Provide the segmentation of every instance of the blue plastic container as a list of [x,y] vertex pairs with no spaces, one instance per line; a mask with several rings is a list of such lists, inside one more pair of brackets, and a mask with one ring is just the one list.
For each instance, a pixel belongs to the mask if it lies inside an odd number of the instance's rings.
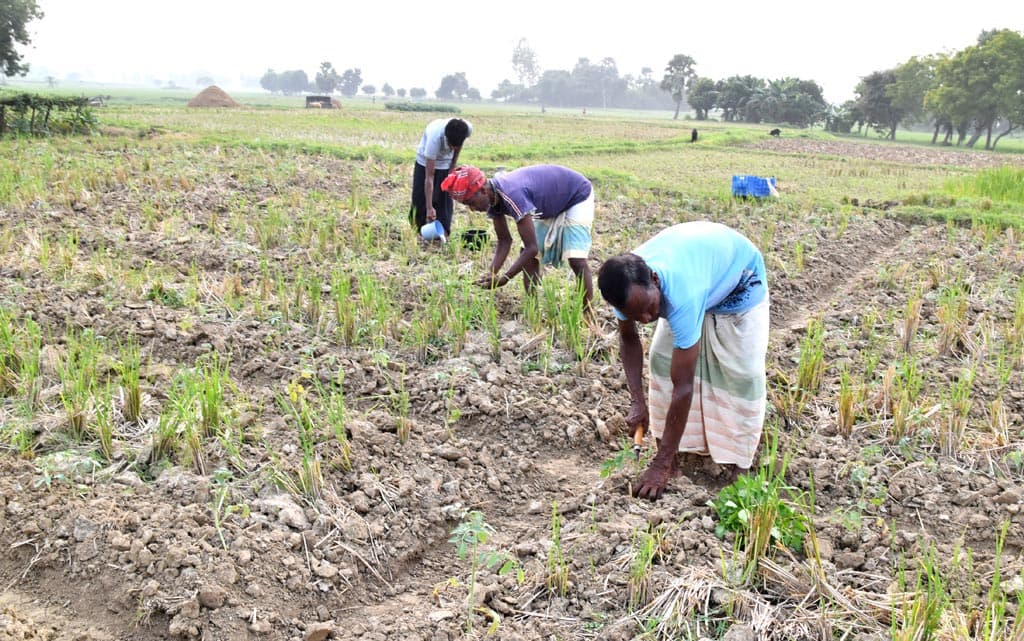
[[771,196],[776,182],[775,177],[768,178],[750,175],[734,175],[732,178],[732,195],[735,197],[752,197],[761,198]]

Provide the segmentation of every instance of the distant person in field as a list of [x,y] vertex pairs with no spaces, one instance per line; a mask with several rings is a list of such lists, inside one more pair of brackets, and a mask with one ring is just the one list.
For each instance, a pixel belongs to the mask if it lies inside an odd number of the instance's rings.
[[698,139],[698,129],[694,128],[691,133],[691,138],[690,142],[693,143],[697,141]]
[[[632,436],[638,428],[649,429],[657,438],[657,454],[638,481],[633,494],[653,501],[660,497],[671,477],[678,472],[676,452],[693,452],[711,456],[716,463],[733,465],[736,471],[749,469],[759,444],[764,422],[766,394],[766,360],[769,324],[769,300],[763,255],[745,236],[722,224],[700,221],[670,226],[630,252],[609,258],[598,271],[598,286],[604,298],[612,305],[619,321],[620,355],[632,401],[626,420]],[[637,325],[656,321],[657,325],[651,340],[648,362],[648,400],[642,388],[643,353]]]
[[456,164],[462,147],[465,141],[472,133],[472,125],[462,118],[444,118],[431,121],[426,127],[416,151],[416,158],[412,188],[412,202],[409,215],[410,223],[418,230],[427,223],[439,219],[444,229],[446,237],[450,237],[453,208],[452,199],[441,190],[440,185]]
[[[460,166],[445,179],[441,187],[456,200],[476,211],[485,211],[491,220],[497,236],[497,246],[488,273],[478,279],[477,285],[487,288],[502,287],[523,271],[525,290],[530,294],[540,278],[541,263],[557,266],[565,259],[574,273],[583,296],[584,309],[592,317],[593,284],[588,259],[592,241],[592,230],[595,208],[595,198],[591,182],[579,172],[559,165],[533,165],[498,174],[489,180],[476,166]],[[507,271],[501,272],[513,244],[508,224],[509,219],[515,224],[522,243],[522,249]]]

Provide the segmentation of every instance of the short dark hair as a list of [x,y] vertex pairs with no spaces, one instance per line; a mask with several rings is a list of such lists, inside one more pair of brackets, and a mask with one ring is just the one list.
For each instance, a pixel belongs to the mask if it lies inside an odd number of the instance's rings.
[[625,307],[630,289],[633,285],[638,285],[646,289],[652,284],[652,270],[640,256],[632,253],[624,253],[610,258],[603,263],[598,271],[598,286],[603,298],[610,304],[620,310]]
[[455,147],[461,147],[468,136],[470,132],[468,123],[460,118],[454,118],[449,120],[445,127],[445,136],[450,146]]

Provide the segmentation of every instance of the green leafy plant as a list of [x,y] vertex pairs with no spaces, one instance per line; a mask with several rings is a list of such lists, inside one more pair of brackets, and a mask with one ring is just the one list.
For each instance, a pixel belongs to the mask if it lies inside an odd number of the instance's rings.
[[613,456],[603,461],[601,465],[599,474],[601,478],[608,478],[629,465],[633,465],[633,471],[638,472],[644,469],[649,461],[652,453],[645,449],[640,450],[640,456],[638,459],[633,449],[633,441],[623,435],[619,442],[619,448]]
[[494,528],[484,521],[483,512],[471,511],[465,515],[464,520],[452,530],[449,542],[455,544],[458,558],[470,561],[470,577],[468,587],[466,632],[471,634],[475,602],[475,588],[478,571],[482,568],[489,568],[499,567],[498,574],[503,575],[513,570],[517,571],[517,578],[520,583],[524,580],[524,573],[516,558],[508,552],[480,550],[495,532]]
[[232,480],[232,474],[230,470],[223,468],[219,468],[213,472],[213,498],[210,505],[215,529],[224,549],[228,550],[228,545],[223,531],[225,520],[233,514],[238,513],[243,518],[248,518],[250,510],[248,505],[231,503],[231,491],[230,484]]
[[315,499],[320,497],[325,483],[320,456],[316,449],[320,427],[317,417],[318,413],[310,404],[307,398],[308,392],[300,379],[296,378],[287,385],[286,396],[278,396],[278,402],[281,407],[291,418],[297,430],[301,456],[301,465],[295,477],[281,470],[276,479],[291,491],[295,492],[306,498]]
[[[731,484],[723,488],[716,498],[707,503],[715,510],[719,520],[715,532],[721,538],[728,532],[733,532],[737,538],[737,545],[743,545],[749,542],[778,542],[792,549],[803,550],[803,538],[807,533],[809,525],[807,518],[795,505],[794,497],[797,490],[784,482],[788,458],[784,458],[777,471],[777,436],[772,435],[769,450],[756,474],[742,474]],[[769,538],[764,538],[766,532]]]

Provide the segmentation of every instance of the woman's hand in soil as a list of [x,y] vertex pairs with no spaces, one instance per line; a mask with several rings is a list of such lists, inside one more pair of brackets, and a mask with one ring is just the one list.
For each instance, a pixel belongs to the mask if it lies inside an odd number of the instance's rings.
[[671,461],[663,463],[656,457],[638,480],[633,492],[634,497],[644,498],[653,501],[659,499],[663,493],[665,488],[673,473],[673,465]]
[[638,427],[642,426],[646,430],[649,424],[649,412],[647,404],[642,402],[635,402],[631,404],[629,412],[626,417],[626,422],[629,429],[629,436],[632,437]]
[[475,283],[478,287],[485,289],[495,289],[501,287],[509,282],[509,280],[506,275],[486,274],[478,279]]

